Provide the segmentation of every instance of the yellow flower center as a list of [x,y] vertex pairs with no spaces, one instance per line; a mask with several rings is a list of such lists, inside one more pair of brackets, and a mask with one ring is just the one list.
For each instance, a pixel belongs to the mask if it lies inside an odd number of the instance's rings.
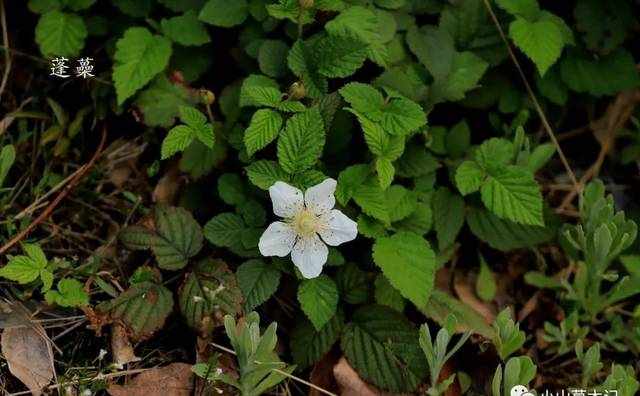
[[310,236],[318,231],[319,226],[319,222],[317,216],[307,209],[303,209],[302,211],[297,214],[294,218],[292,222],[293,227],[297,234],[303,236]]

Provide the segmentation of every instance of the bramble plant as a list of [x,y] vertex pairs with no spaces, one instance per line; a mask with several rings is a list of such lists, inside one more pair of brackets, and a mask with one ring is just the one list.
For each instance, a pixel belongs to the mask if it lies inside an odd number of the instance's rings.
[[207,0],[0,0],[0,324],[2,328],[0,376],[6,392],[125,394],[168,392],[295,395],[316,392],[323,394],[445,394],[510,396],[579,387],[631,396],[638,391],[638,367],[628,366],[640,353],[640,243],[636,240],[640,209],[637,178],[640,161],[640,81],[637,3],[629,0]]

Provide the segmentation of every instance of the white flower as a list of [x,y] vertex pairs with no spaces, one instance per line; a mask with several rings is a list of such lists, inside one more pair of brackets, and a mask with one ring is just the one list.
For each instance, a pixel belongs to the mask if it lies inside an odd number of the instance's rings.
[[328,178],[321,183],[309,188],[303,196],[302,191],[283,182],[279,181],[269,188],[269,192],[273,205],[273,211],[277,216],[282,217],[285,221],[277,221],[270,224],[261,237],[258,245],[262,256],[274,256],[285,257],[290,253],[293,262],[305,278],[314,278],[320,274],[328,256],[328,249],[326,245],[336,246],[354,239],[357,235],[357,223],[350,219],[340,211],[333,208],[335,204],[334,192],[337,184],[334,179]]

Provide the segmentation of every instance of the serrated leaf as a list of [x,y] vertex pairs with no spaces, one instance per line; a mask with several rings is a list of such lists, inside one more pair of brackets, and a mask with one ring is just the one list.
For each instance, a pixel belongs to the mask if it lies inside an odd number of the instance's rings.
[[120,232],[119,238],[129,249],[151,249],[157,261],[160,268],[170,270],[180,269],[187,265],[189,259],[197,254],[202,247],[203,235],[200,227],[189,212],[182,208],[159,206],[154,211],[155,228],[151,229],[140,226],[133,226],[127,227]]
[[235,315],[241,311],[242,295],[235,276],[221,259],[208,259],[200,260],[187,276],[179,291],[179,303],[180,309],[188,324],[196,330],[205,331],[209,329],[211,324],[221,325],[219,318],[227,314]]
[[279,164],[286,173],[296,173],[311,168],[319,158],[325,143],[325,133],[323,120],[317,108],[313,108],[304,112],[295,114],[287,120],[286,126],[278,140],[277,151]]
[[248,106],[263,106],[276,107],[281,103],[282,96],[277,83],[273,80],[265,76],[252,74],[243,81],[240,91],[240,96],[239,103],[241,107]]
[[382,128],[387,132],[393,135],[406,136],[415,131],[426,124],[426,116],[424,111],[420,105],[406,98],[393,98],[383,107],[381,123]]
[[413,27],[409,29],[406,36],[406,40],[410,50],[414,53],[421,63],[425,65],[434,78],[440,80],[447,78],[451,71],[456,53],[453,37],[444,29],[440,29],[430,26],[426,26],[420,29]]
[[382,270],[385,276],[396,289],[406,298],[418,306],[424,306],[427,302],[434,284],[435,268],[436,270],[435,254],[425,239],[415,233],[401,232],[389,237],[379,238],[373,246],[373,260]]
[[121,104],[149,82],[154,76],[166,68],[172,52],[171,43],[168,39],[158,35],[152,35],[146,28],[134,27],[126,30],[122,38],[116,42],[115,61],[113,75],[118,101]]
[[299,368],[304,369],[312,365],[317,362],[328,352],[338,339],[344,326],[344,316],[339,310],[323,328],[317,331],[312,323],[306,319],[299,322],[291,333],[290,344],[293,361]]
[[84,285],[80,282],[74,279],[66,278],[59,281],[57,285],[57,290],[50,290],[46,292],[45,297],[48,304],[56,304],[62,307],[74,307],[85,306],[89,304],[89,296],[84,289]]
[[232,213],[222,213],[213,217],[204,227],[204,235],[207,240],[216,246],[229,247],[236,245],[241,240],[246,228],[247,228],[243,220],[239,215]]
[[481,193],[482,201],[488,209],[501,218],[528,225],[544,225],[542,210],[543,203],[540,190],[531,173],[523,168],[515,166],[503,166],[490,171],[488,178],[481,187]]
[[278,40],[271,40],[267,39],[262,42],[258,51],[258,61],[260,69],[266,75],[273,77],[281,77],[287,72],[287,56],[289,52],[289,47],[284,41]]
[[36,27],[35,35],[35,39],[38,44],[43,55],[50,57],[70,57],[78,55],[83,47],[87,34],[87,30],[83,20],[80,16],[73,14],[54,10],[48,12],[41,16]]
[[318,73],[318,71],[313,50],[305,41],[297,40],[291,48],[287,57],[287,65],[296,76],[301,78],[308,95],[313,98],[318,98],[324,95],[328,89],[328,84],[326,78]]
[[384,275],[380,274],[376,277],[375,284],[375,300],[377,304],[387,306],[399,312],[403,312],[405,305],[405,300],[400,292],[392,286],[388,279]]
[[232,27],[243,23],[248,15],[248,4],[246,0],[236,0],[229,2],[226,0],[209,0],[204,6],[200,12],[199,19],[210,24],[221,27]]
[[316,58],[318,73],[326,77],[333,78],[343,78],[351,75],[362,66],[366,57],[367,53],[365,44],[356,38],[351,36],[342,36],[326,35],[317,40],[314,51],[317,51]]
[[464,223],[465,217],[465,209],[464,200],[458,195],[453,193],[446,188],[439,188],[433,196],[434,227],[435,227],[439,250],[441,251],[452,245],[455,241]]
[[525,247],[531,247],[548,241],[554,237],[555,233],[553,230],[545,227],[526,225],[516,223],[502,219],[484,209],[473,209],[468,212],[467,221],[472,232],[480,239],[486,242],[493,248],[504,251],[508,251]]
[[565,43],[565,39],[562,31],[554,22],[549,19],[542,19],[532,22],[522,18],[518,18],[510,24],[509,30],[509,34],[518,48],[519,48],[534,62],[541,76],[543,76],[547,71],[559,58]]
[[480,80],[489,66],[487,62],[470,51],[456,53],[453,57],[450,73],[447,76],[434,82],[431,89],[432,100],[437,103],[445,100],[454,101],[464,99],[467,92],[477,87]]
[[0,276],[1,276],[7,279],[15,281],[21,284],[29,283],[37,279],[44,267],[31,258],[26,256],[15,256],[4,266],[0,270]]
[[282,116],[276,111],[268,109],[261,109],[256,111],[252,117],[249,125],[245,132],[244,141],[248,156],[250,156],[265,147],[277,137],[283,123]]
[[338,291],[336,285],[332,279],[325,275],[321,275],[315,278],[303,280],[299,287],[297,296],[302,310],[318,331],[336,314],[338,299]]
[[387,212],[389,216],[389,220],[392,222],[396,222],[405,218],[411,214],[417,208],[417,195],[413,192],[400,185],[391,185],[385,192],[385,199],[387,203]]
[[153,333],[162,328],[166,319],[173,310],[173,299],[172,294],[168,289],[161,285],[151,282],[143,282],[134,284],[128,289],[116,298],[102,303],[96,306],[96,311],[100,314],[105,315],[111,320],[117,320],[123,323],[129,329],[132,340],[141,340],[149,338]]
[[136,99],[135,103],[140,109],[144,118],[144,123],[149,126],[157,126],[168,127],[174,124],[175,120],[179,113],[179,106],[194,105],[195,99],[183,85],[171,83],[165,75],[160,75],[152,82],[150,86],[139,94]]
[[218,194],[223,201],[227,204],[236,206],[241,204],[246,201],[246,194],[243,181],[237,174],[231,173],[225,173],[220,176],[217,181],[217,186]]
[[161,159],[165,159],[169,158],[175,154],[183,151],[191,144],[194,139],[194,135],[192,129],[185,125],[179,125],[171,129],[163,141],[161,147]]
[[532,20],[537,19],[540,12],[540,9],[537,0],[497,0],[496,2],[498,6],[513,15],[520,16],[527,19]]
[[455,177],[456,186],[463,196],[478,191],[482,184],[485,175],[483,170],[473,161],[465,161],[460,164],[456,170]]
[[173,17],[168,19],[163,18],[161,21],[161,26],[163,34],[175,42],[187,46],[197,46],[210,42],[210,37],[204,25],[199,20],[195,10],[189,10],[182,15]]
[[372,169],[367,165],[360,164],[350,166],[340,172],[337,182],[337,186],[335,194],[336,199],[341,205],[345,206],[350,200],[358,187],[366,181]]
[[388,211],[386,197],[383,190],[377,185],[373,185],[363,184],[356,188],[353,194],[353,198],[355,201],[361,208],[364,213],[372,217],[380,220],[387,225],[390,221],[390,217]]
[[247,261],[240,265],[236,272],[239,286],[245,298],[244,310],[248,312],[252,311],[257,307],[269,299],[276,291],[280,282],[280,273],[274,266],[266,264],[264,261],[256,259]]
[[339,93],[350,106],[360,114],[366,115],[366,118],[376,121],[379,121],[382,117],[382,108],[384,104],[384,99],[381,93],[376,89],[370,85],[356,82],[351,82],[340,89]]
[[385,158],[377,158],[375,161],[375,166],[378,177],[379,184],[382,189],[385,190],[390,186],[394,179],[395,169],[391,161]]
[[353,314],[352,321],[345,327],[341,340],[341,347],[350,364],[354,367],[364,380],[386,390],[393,392],[411,392],[415,389],[427,372],[426,360],[418,344],[418,332],[405,317],[393,309],[382,306],[366,306],[359,309]]
[[254,162],[245,168],[249,179],[253,184],[262,189],[266,190],[278,181],[283,181],[288,180],[288,175],[280,166],[276,161],[260,160],[255,162]]

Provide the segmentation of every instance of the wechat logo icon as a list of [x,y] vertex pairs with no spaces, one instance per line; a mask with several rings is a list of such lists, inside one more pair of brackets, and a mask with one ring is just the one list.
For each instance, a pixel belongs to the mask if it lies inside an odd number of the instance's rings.
[[525,386],[521,385],[517,385],[512,387],[510,392],[510,396],[534,396],[534,394],[528,390]]

